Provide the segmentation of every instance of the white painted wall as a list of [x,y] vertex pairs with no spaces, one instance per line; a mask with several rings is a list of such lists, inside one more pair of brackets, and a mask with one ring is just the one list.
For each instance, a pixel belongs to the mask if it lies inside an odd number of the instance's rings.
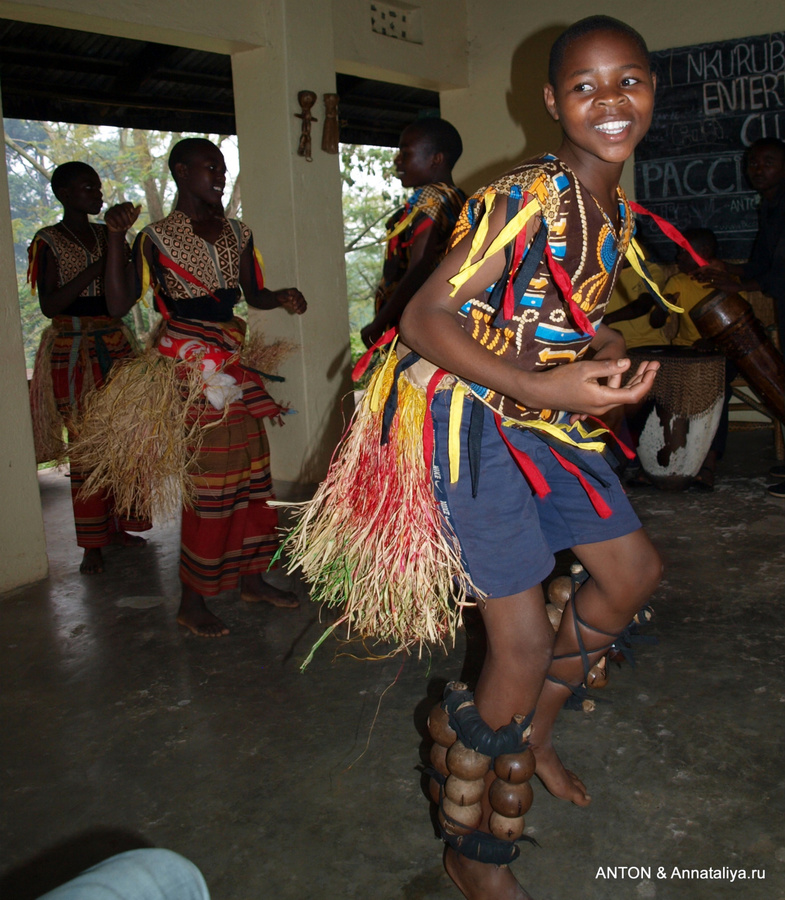
[[[339,72],[436,90],[467,86],[469,50],[466,40],[467,0],[423,0],[419,2],[399,4],[394,0],[392,5],[416,6],[421,23],[422,43],[412,43],[372,32],[371,25],[371,0],[332,0],[335,67]],[[373,0],[378,9],[385,6],[384,0]]]
[[31,583],[46,576],[48,566],[36,471],[18,296],[16,283],[7,176],[4,169],[0,177],[0,385],[0,420],[2,427],[0,462],[0,497],[2,501],[0,520],[0,591],[6,591],[23,584]]
[[[266,262],[266,282],[271,289],[297,285],[310,305],[304,316],[293,316],[281,310],[251,313],[250,324],[270,338],[282,337],[296,342],[301,349],[281,369],[287,383],[270,388],[276,399],[288,402],[298,413],[286,417],[284,428],[268,427],[274,477],[283,481],[307,483],[321,480],[343,427],[342,399],[350,392],[348,335],[349,329],[343,245],[339,157],[320,150],[324,114],[323,94],[335,91],[331,33],[333,21],[328,3],[315,9],[312,0],[286,0],[268,20],[270,41],[266,47],[232,55],[243,196],[244,219],[251,225]],[[312,112],[318,121],[311,126],[312,162],[296,154],[302,126],[297,96],[299,90],[314,90],[318,98]]]

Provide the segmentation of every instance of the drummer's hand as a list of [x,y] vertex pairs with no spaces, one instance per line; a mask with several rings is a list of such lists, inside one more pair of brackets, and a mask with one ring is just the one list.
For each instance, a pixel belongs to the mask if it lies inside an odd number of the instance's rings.
[[722,291],[726,293],[734,293],[738,291],[740,287],[738,279],[728,272],[717,261],[710,265],[699,268],[693,274],[693,278],[705,285]]
[[666,321],[662,328],[663,335],[668,342],[671,344],[678,334],[681,322],[680,323],[679,313],[671,312],[668,316]]

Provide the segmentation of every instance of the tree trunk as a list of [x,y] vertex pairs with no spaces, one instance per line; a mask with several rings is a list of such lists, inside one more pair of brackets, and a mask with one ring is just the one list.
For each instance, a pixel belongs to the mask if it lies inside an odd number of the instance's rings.
[[150,222],[154,222],[164,218],[163,203],[159,190],[152,173],[154,164],[146,139],[146,134],[138,129],[134,129],[133,134],[134,146],[138,153],[138,157],[144,169],[143,185]]
[[236,218],[240,210],[241,206],[240,176],[239,173],[233,185],[229,203],[226,208],[225,213],[228,218]]

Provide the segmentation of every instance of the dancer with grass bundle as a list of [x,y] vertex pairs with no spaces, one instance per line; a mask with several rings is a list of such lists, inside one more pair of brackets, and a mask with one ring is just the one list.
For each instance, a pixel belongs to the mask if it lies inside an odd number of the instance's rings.
[[118,315],[128,310],[150,283],[165,324],[157,345],[159,354],[199,366],[204,382],[199,398],[191,404],[191,417],[201,425],[201,444],[190,472],[194,502],[183,507],[180,562],[181,598],[177,621],[201,637],[220,637],[229,633],[225,624],[207,608],[205,599],[240,585],[242,599],[249,603],[263,601],[279,607],[294,608],[300,603],[294,594],[271,585],[263,577],[278,546],[276,510],[268,502],[273,499],[268,446],[263,419],[279,423],[285,410],[267,394],[264,375],[238,362],[246,332],[245,322],[233,314],[242,293],[248,304],[258,309],[282,308],[299,315],[306,311],[306,302],[297,288],[274,290],[265,287],[261,263],[249,228],[240,221],[226,218],[221,201],[226,179],[226,167],[221,150],[207,139],[187,138],[174,145],[168,163],[178,188],[177,206],[169,216],[144,228],[134,244],[136,284],[127,278],[120,262],[120,248],[139,211],[125,203],[108,219],[110,251],[106,285],[111,307]]
[[[64,208],[61,222],[38,230],[30,246],[28,276],[33,293],[38,292],[41,312],[53,322],[43,333],[36,359],[31,389],[37,460],[42,463],[68,454],[60,439],[64,427],[72,441],[88,392],[103,387],[115,362],[134,357],[133,336],[118,318],[108,312],[104,283],[108,243],[107,226],[89,220],[99,214],[103,205],[102,182],[94,169],[82,161],[70,161],[59,166],[52,172],[51,189]],[[104,572],[102,548],[112,543],[130,547],[144,545],[145,539],[127,532],[150,530],[151,522],[132,514],[117,516],[112,495],[105,491],[84,498],[80,492],[88,474],[72,457],[70,464],[71,493],[78,547],[85,549],[79,570],[85,575]],[[124,241],[118,248],[118,264],[125,267],[130,261],[130,249]]]

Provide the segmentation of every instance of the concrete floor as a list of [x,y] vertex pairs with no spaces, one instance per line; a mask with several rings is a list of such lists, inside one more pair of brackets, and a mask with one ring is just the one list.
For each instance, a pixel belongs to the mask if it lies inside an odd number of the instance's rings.
[[[0,896],[12,900],[29,899],[112,852],[150,844],[183,852],[202,868],[215,900],[455,899],[458,895],[445,875],[419,773],[425,717],[446,681],[460,674],[466,658],[466,638],[447,656],[360,661],[364,648],[327,642],[304,675],[297,668],[320,631],[317,609],[306,603],[296,612],[242,606],[236,595],[219,598],[213,606],[233,629],[228,639],[197,639],[176,626],[178,526],[156,526],[145,549],[107,551],[107,574],[88,578],[78,574],[66,477],[56,471],[40,474],[51,566],[49,579],[2,599],[2,769]],[[586,811],[555,801],[537,784],[527,829],[541,847],[524,846],[514,871],[536,900],[569,898],[782,900],[785,896],[785,673],[785,625],[782,617],[785,576],[785,504],[764,494],[765,475],[773,460],[770,432],[735,433],[714,494],[635,491],[632,500],[667,562],[666,579],[654,599],[658,645],[642,647],[635,666],[615,669],[595,713],[562,712],[556,737],[565,763],[583,776],[595,799]],[[765,870],[765,880],[731,881],[729,870]],[[678,877],[673,870],[718,870],[720,878]]]

